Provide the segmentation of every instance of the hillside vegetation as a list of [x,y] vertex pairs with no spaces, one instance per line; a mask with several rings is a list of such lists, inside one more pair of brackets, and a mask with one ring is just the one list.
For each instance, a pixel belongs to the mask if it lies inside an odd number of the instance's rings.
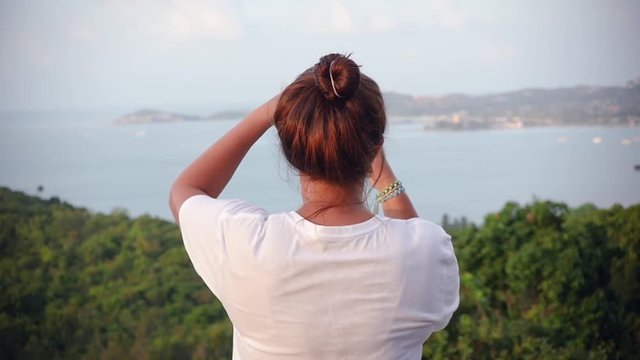
[[[486,95],[477,95],[455,94],[440,96],[422,96],[418,97],[395,93],[385,93],[385,104],[389,114],[398,117],[426,117],[438,121],[454,130],[453,125],[475,124],[479,126],[507,120],[522,122],[522,126],[546,126],[605,125],[626,125],[635,126],[640,125],[640,77],[628,82],[623,86],[583,86],[549,89],[526,89]],[[450,124],[452,117],[456,120],[456,124]]]
[[[121,209],[110,214],[97,214],[65,203],[56,198],[45,200],[0,187],[0,354],[9,359],[230,359],[232,328],[222,307],[194,272],[183,248],[176,224],[147,216],[131,218]],[[525,206],[510,203],[497,213],[488,215],[482,226],[454,223],[450,227],[459,261],[462,279],[461,304],[446,330],[433,335],[424,346],[424,358],[437,359],[517,359],[523,358],[624,359],[639,357],[640,345],[640,205],[624,208],[617,206],[604,210],[587,205],[573,210],[560,203],[538,201]]]

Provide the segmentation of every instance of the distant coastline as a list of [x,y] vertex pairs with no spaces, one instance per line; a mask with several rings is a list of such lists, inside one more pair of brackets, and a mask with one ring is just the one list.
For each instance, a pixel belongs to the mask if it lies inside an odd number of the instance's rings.
[[[386,110],[391,122],[407,122],[424,124],[424,131],[460,131],[494,129],[514,129],[534,127],[561,126],[640,126],[640,77],[627,82],[624,86],[581,86],[551,89],[526,89],[495,94],[478,95],[453,94],[441,96],[414,96],[391,92],[383,93]],[[187,115],[153,109],[144,109],[124,115],[114,121],[118,124],[141,124],[220,120],[237,120],[247,115],[249,111],[235,110],[225,111],[206,116]]]
[[640,126],[640,77],[627,82],[624,86],[580,86],[551,89],[527,89],[487,95],[476,95],[454,94],[442,96],[425,96],[417,97],[394,93],[385,93],[385,103],[388,114],[397,120],[424,124],[425,131],[461,131],[495,129],[515,129],[537,127],[610,126]]
[[130,124],[172,123],[191,121],[231,120],[241,118],[247,115],[248,111],[237,110],[220,112],[205,116],[201,116],[182,114],[153,109],[143,109],[122,116],[115,120],[115,124],[121,124],[125,125]]

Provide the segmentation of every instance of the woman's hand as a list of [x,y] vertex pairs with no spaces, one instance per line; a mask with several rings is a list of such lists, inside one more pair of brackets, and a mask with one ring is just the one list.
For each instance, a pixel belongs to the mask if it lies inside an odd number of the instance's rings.
[[271,99],[265,104],[267,112],[267,116],[271,125],[274,125],[274,115],[280,98],[281,94],[278,94]]
[[278,102],[280,98],[281,94],[278,94],[253,111],[252,115],[256,117],[258,124],[262,120],[267,123],[268,127],[274,124],[274,114],[277,107]]

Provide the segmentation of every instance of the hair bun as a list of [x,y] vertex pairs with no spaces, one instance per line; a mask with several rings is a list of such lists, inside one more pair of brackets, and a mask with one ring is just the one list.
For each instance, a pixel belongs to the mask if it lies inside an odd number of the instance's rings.
[[359,66],[347,56],[340,54],[329,54],[322,57],[316,65],[314,71],[318,86],[327,100],[345,100],[351,98],[358,89],[360,85],[360,73]]

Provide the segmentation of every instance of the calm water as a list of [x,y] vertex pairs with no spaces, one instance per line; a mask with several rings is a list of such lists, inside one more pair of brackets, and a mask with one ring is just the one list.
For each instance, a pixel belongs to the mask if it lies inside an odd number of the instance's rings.
[[[634,171],[634,164],[640,164],[640,128],[548,128],[517,130],[439,133],[422,132],[419,124],[392,124],[387,135],[386,149],[394,170],[405,185],[421,216],[439,222],[443,213],[456,217],[465,216],[478,223],[488,212],[499,210],[506,201],[530,202],[534,197],[562,201],[574,206],[589,202],[605,208],[617,202],[624,205],[640,203],[640,171]],[[36,194],[38,185],[44,186],[43,197],[55,195],[74,204],[105,213],[122,206],[132,215],[147,213],[169,219],[168,194],[170,185],[179,171],[235,123],[231,121],[119,126],[110,123],[118,114],[45,113],[18,114],[0,114],[0,185]],[[247,199],[274,212],[291,210],[299,205],[297,178],[280,155],[275,132],[270,130],[251,150],[221,197]]]

